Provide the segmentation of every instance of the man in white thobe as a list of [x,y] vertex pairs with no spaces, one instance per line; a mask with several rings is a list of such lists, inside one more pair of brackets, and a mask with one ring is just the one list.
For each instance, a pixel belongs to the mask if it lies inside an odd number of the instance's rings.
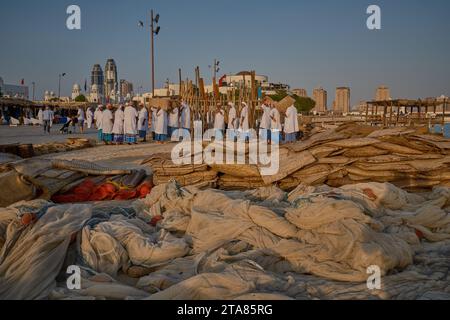
[[83,133],[84,133],[85,114],[85,112],[83,108],[79,108],[77,114],[78,119],[78,123],[80,127],[80,132]]
[[100,142],[103,141],[102,126],[102,122],[103,106],[99,104],[94,114],[94,118],[96,127],[98,131],[98,139]]
[[214,119],[214,123],[215,139],[218,140],[223,140],[223,135],[225,128],[225,112],[220,104],[219,106],[218,104],[215,114]]
[[262,140],[269,141],[270,139],[270,133],[271,123],[270,114],[271,110],[267,103],[263,103],[261,107],[263,114],[261,119],[260,128],[260,137]]
[[51,124],[50,126],[51,117],[51,111],[49,107],[46,107],[43,113],[42,117],[44,125],[44,132],[51,134],[50,133]]
[[87,128],[90,129],[92,128],[94,117],[94,111],[93,113],[92,108],[88,108],[87,113]]
[[109,104],[102,114],[102,129],[103,141],[106,143],[104,144],[108,144],[112,143],[113,139],[113,120],[112,105]]
[[243,101],[241,111],[239,125],[240,123],[239,130],[240,138],[244,141],[248,140],[250,138],[249,133],[249,109],[246,103],[244,102]]
[[41,109],[39,109],[38,113],[37,118],[39,122],[39,125],[44,125],[43,118],[43,110]]
[[180,122],[181,128],[185,129],[189,131],[191,130],[191,113],[190,106],[186,103],[183,102],[182,104],[181,113],[181,124]]
[[273,103],[271,106],[270,119],[271,117],[271,143],[274,143],[279,144],[281,141],[281,135],[282,129],[281,118],[280,113]]
[[228,126],[227,131],[228,139],[232,141],[234,141],[235,140],[237,136],[238,122],[237,112],[235,107],[233,103],[229,102],[231,103],[228,103],[229,108],[228,115]]
[[164,143],[167,139],[167,128],[168,120],[167,111],[161,108],[158,108],[156,120],[155,132],[156,136],[156,140],[158,144],[160,144]]
[[[168,138],[171,139],[174,132],[179,129],[180,124],[179,114],[179,109],[180,108],[177,107],[173,108],[169,115],[168,124]],[[176,136],[173,141],[177,141],[178,140]]]
[[114,135],[113,139],[114,143],[118,144],[122,144],[123,143],[124,133],[124,107],[121,105],[116,111],[114,115],[113,135]]
[[152,139],[155,140],[155,129],[156,125],[157,109],[156,107],[151,107],[151,127]]
[[285,135],[285,139],[286,143],[292,143],[296,141],[296,136],[299,130],[298,115],[297,108],[293,105],[286,110],[286,116],[284,129]]
[[146,139],[148,130],[149,120],[149,116],[147,108],[143,105],[142,106],[141,104],[140,109],[138,116],[138,127],[139,137],[143,139],[143,142],[146,142]]
[[181,112],[180,122],[180,126],[182,129],[181,136],[185,137],[185,136],[189,137],[191,133],[191,111],[190,107],[187,103],[183,102],[182,101]]
[[124,111],[124,132],[125,136],[124,138],[126,143],[131,144],[136,144],[137,142],[137,133],[138,135],[137,126],[138,111],[130,104],[128,104]]

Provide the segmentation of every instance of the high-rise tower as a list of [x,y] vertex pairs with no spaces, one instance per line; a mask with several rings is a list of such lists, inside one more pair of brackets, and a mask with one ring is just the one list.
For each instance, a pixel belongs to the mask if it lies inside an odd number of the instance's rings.
[[91,92],[92,90],[93,85],[96,85],[96,91],[98,91],[98,93],[103,94],[104,90],[104,76],[103,71],[100,65],[99,64],[95,64],[93,67],[91,75]]
[[[109,98],[112,94],[114,97],[117,93],[118,89],[118,82],[117,67],[114,60],[112,59],[108,59],[105,68],[105,83],[104,87],[105,89],[105,96]],[[114,94],[111,93],[114,92]]]

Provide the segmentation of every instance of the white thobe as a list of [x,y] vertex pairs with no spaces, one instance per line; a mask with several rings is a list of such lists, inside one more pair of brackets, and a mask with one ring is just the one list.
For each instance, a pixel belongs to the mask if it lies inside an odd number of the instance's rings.
[[112,133],[118,135],[123,135],[124,133],[124,111],[123,111],[120,109],[118,109],[115,113],[113,130]]
[[151,108],[151,116],[152,114],[151,123],[151,132],[155,132],[156,122],[157,112],[157,108]]
[[147,132],[148,130],[148,112],[147,108],[143,107],[139,112],[138,119],[138,131],[143,131]]
[[170,114],[169,117],[169,127],[178,128],[179,128],[179,110],[178,108],[174,108]]
[[289,134],[291,133],[295,133],[299,131],[298,114],[297,110],[293,104],[292,106],[287,109],[286,114],[285,125],[284,129],[285,133]]
[[183,106],[181,114],[181,127],[186,129],[190,129],[191,127],[191,113],[190,108],[187,104],[183,104]]
[[38,117],[37,115],[39,122],[39,124],[42,125],[43,123],[43,111],[41,108],[38,113]]
[[263,111],[263,113],[260,126],[261,129],[270,129],[271,121],[270,116],[271,108],[264,104],[261,107]]
[[84,121],[85,119],[85,113],[83,109],[78,109],[78,111],[77,116],[79,121]]
[[90,108],[87,112],[87,127],[90,129],[91,128],[93,123],[94,114]]
[[97,129],[100,130],[102,129],[102,113],[104,112],[99,109],[97,109],[94,114],[94,121],[95,119]]
[[102,126],[103,134],[112,134],[113,128],[113,115],[111,111],[112,110],[107,109],[103,111],[102,116]]
[[167,117],[167,113],[165,110],[161,109],[157,112],[156,122],[155,131],[156,134],[166,134],[168,133],[167,128],[167,124],[168,122]]
[[225,128],[225,121],[224,112],[225,111],[221,110],[215,114],[214,125],[214,129],[219,130],[224,130]]
[[240,120],[241,118],[240,125],[240,130],[246,132],[249,130],[249,119],[248,106],[245,106],[241,111],[241,115]]
[[129,106],[125,108],[124,115],[124,134],[133,135],[137,135],[137,121],[138,113],[136,109],[130,106]]
[[228,129],[231,130],[236,130],[237,128],[237,122],[238,122],[236,109],[235,107],[231,107],[228,114]]
[[271,112],[270,113],[271,118],[274,118],[272,119],[271,120],[271,127],[272,131],[282,131],[282,127],[280,115],[279,111],[275,108],[272,108]]

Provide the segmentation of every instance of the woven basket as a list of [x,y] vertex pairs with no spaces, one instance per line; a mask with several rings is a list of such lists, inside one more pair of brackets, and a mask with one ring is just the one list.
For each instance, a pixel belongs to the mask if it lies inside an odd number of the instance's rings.
[[159,185],[167,183],[175,179],[181,186],[186,186],[193,185],[201,183],[210,182],[214,182],[217,178],[217,171],[205,171],[203,172],[196,172],[184,175],[178,176],[162,176],[157,174],[153,176],[153,181],[155,185]]
[[230,175],[224,175],[219,178],[218,183],[219,188],[225,190],[238,190],[253,189],[262,187],[267,186],[261,178],[251,178],[253,177],[243,178]]

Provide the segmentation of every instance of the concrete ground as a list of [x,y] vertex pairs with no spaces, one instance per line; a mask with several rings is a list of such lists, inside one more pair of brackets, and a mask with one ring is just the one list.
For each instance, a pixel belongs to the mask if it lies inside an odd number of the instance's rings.
[[12,144],[16,143],[27,144],[41,144],[49,142],[64,142],[67,138],[71,137],[76,138],[80,138],[95,139],[97,131],[95,129],[85,130],[84,134],[79,134],[79,128],[77,127],[77,134],[64,135],[59,132],[63,125],[54,125],[51,130],[50,134],[44,132],[43,127],[39,126],[26,126],[10,127],[6,125],[0,125],[0,144]]

